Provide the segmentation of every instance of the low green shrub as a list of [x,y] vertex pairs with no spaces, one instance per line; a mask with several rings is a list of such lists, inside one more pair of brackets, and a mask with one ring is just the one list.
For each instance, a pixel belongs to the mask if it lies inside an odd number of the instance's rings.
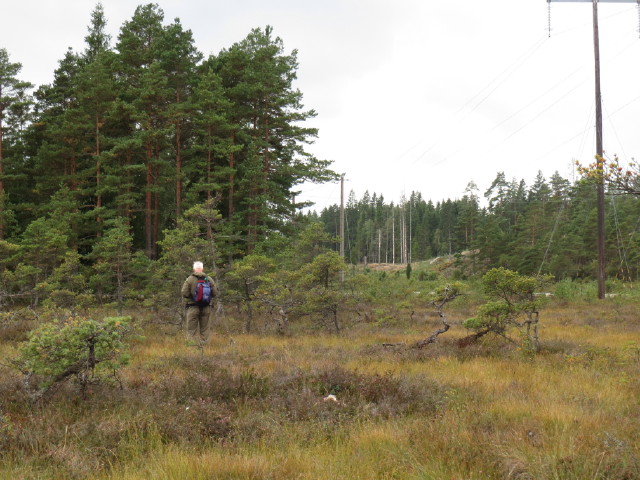
[[581,280],[563,279],[556,284],[555,289],[555,297],[560,300],[567,301],[582,299],[593,299],[597,298],[597,283],[590,281],[586,282]]
[[[66,318],[63,322],[52,322],[44,323],[29,334],[29,339],[20,346],[18,356],[12,363],[25,377],[25,384],[34,399],[39,399],[53,387],[73,377],[84,391],[87,385],[108,378],[116,378],[117,370],[129,362],[126,339],[132,333],[133,325],[131,317],[109,317],[99,321],[78,316]],[[33,378],[37,379],[34,385]]]

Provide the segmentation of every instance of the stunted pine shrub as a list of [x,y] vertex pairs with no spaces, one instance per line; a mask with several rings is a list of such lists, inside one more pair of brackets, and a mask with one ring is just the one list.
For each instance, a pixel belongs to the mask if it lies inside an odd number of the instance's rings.
[[465,288],[465,285],[460,282],[454,282],[438,288],[433,292],[432,299],[429,303],[436,308],[438,315],[442,322],[443,327],[437,330],[429,337],[418,342],[413,345],[413,348],[422,348],[429,344],[436,342],[439,335],[445,333],[450,329],[450,325],[447,320],[444,310],[445,305],[451,302],[460,296]]
[[129,360],[126,339],[132,332],[133,328],[131,317],[110,317],[99,321],[79,316],[68,318],[60,322],[45,323],[30,333],[29,339],[20,346],[18,357],[13,360],[13,364],[23,375],[24,384],[32,400],[40,399],[54,387],[71,378],[75,379],[83,392],[88,385],[108,378],[115,379],[119,368],[127,364]]
[[464,323],[465,327],[477,332],[464,341],[472,341],[490,333],[506,337],[509,330],[514,328],[518,330],[522,339],[522,345],[526,350],[539,351],[538,332],[539,309],[542,303],[542,297],[535,293],[551,281],[549,276],[525,276],[513,271],[503,268],[495,268],[488,271],[482,278],[482,286],[489,301],[479,307],[475,317],[467,319]]

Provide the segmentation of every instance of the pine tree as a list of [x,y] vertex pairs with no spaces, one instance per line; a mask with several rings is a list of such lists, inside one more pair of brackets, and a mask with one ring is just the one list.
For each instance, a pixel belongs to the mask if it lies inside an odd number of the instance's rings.
[[[191,205],[212,199],[218,195],[221,201],[220,207],[228,219],[233,213],[232,198],[234,185],[235,171],[227,160],[242,147],[232,144],[233,132],[238,129],[230,123],[232,104],[225,95],[220,76],[215,73],[210,65],[205,65],[200,73],[192,97],[192,111],[197,112],[193,119],[194,140],[191,150],[191,163],[184,169],[190,185],[188,193]],[[228,202],[221,202],[226,194]]]
[[95,218],[99,224],[105,215],[103,201],[105,190],[103,185],[104,167],[110,156],[106,151],[107,147],[104,131],[110,127],[109,115],[117,97],[117,92],[113,69],[115,58],[110,49],[111,36],[105,32],[107,23],[102,5],[98,3],[91,15],[91,21],[85,41],[87,45],[83,58],[83,67],[78,76],[77,85],[79,107],[87,124],[92,126],[92,135],[94,142],[94,148],[92,153],[93,161],[90,168],[96,172],[90,176],[96,178],[90,184],[88,196],[95,198],[94,211]]
[[87,127],[74,115],[77,108],[77,91],[76,84],[77,76],[81,69],[81,58],[69,48],[55,71],[53,84],[41,86],[35,93],[38,113],[35,127],[38,131],[38,140],[35,171],[35,189],[38,194],[37,203],[45,201],[64,184],[71,190],[76,191],[80,188],[82,180],[79,174],[79,158],[86,141],[84,136]]
[[85,60],[89,63],[95,61],[97,56],[102,53],[110,50],[111,36],[106,33],[106,29],[107,21],[104,14],[104,9],[101,3],[97,3],[91,14],[91,24],[88,30],[88,34],[85,38],[85,42],[87,45],[84,55]]
[[93,285],[100,294],[109,289],[114,292],[118,310],[118,315],[122,315],[126,283],[131,274],[132,254],[132,238],[127,219],[118,217],[109,222],[106,232],[95,244],[90,256],[94,263],[93,266],[94,274],[91,279]]
[[[37,128],[42,130],[41,144],[38,150],[38,190],[45,196],[56,190],[60,184],[67,185],[82,204],[85,218],[78,227],[87,241],[100,234],[100,222],[105,215],[103,199],[104,189],[103,183],[104,169],[109,154],[107,150],[108,142],[104,130],[109,127],[109,116],[117,95],[112,71],[113,53],[103,50],[95,52],[90,59],[69,51],[61,62],[52,85],[43,87],[38,92],[41,112]],[[84,245],[85,252],[90,250],[90,245]]]
[[17,77],[22,67],[21,63],[11,63],[6,49],[0,47],[0,240],[4,239],[6,226],[8,218],[8,203],[5,190],[5,153],[8,149],[7,140],[17,143],[17,138],[21,124],[28,111],[30,101],[26,93],[33,85],[27,82],[20,81]]
[[[111,69],[115,56],[110,52],[103,51],[96,54],[92,62],[84,66],[77,79],[77,96],[78,108],[73,111],[86,129],[85,138],[92,142],[87,147],[91,161],[87,161],[86,170],[86,184],[85,197],[89,199],[86,203],[92,207],[91,214],[99,225],[105,217],[117,215],[105,211],[104,195],[108,190],[104,184],[105,170],[109,171],[112,156],[109,151],[112,141],[109,134],[114,135],[114,128],[112,115],[117,93],[116,85]],[[96,230],[100,233],[100,227],[96,225]]]
[[168,77],[167,88],[171,93],[172,99],[169,104],[167,115],[167,121],[172,127],[173,145],[175,161],[175,218],[180,218],[182,211],[184,176],[183,169],[185,144],[188,140],[191,123],[190,119],[198,114],[191,99],[195,82],[197,64],[202,59],[202,55],[196,49],[191,31],[182,29],[179,19],[175,19],[174,23],[166,27],[159,40],[158,55],[162,69]]
[[[45,285],[49,278],[59,266],[69,258],[69,254],[77,253],[77,237],[79,218],[79,206],[73,193],[68,187],[64,187],[54,194],[49,203],[49,213],[31,222],[23,233],[20,242],[20,247],[17,253],[17,272],[22,271],[24,276],[30,279],[27,286],[33,288],[37,285]],[[39,296],[35,296],[34,303],[38,303]]]
[[131,20],[125,23],[121,29],[116,47],[118,52],[120,74],[124,89],[121,99],[131,107],[128,111],[131,124],[128,132],[131,138],[131,144],[140,147],[131,151],[133,163],[144,164],[144,238],[145,252],[149,258],[155,258],[157,254],[157,244],[160,234],[160,210],[161,178],[167,174],[167,164],[162,160],[167,148],[167,108],[170,94],[167,77],[159,61],[159,47],[164,31],[162,24],[164,13],[157,5],[149,4],[137,7]]
[[256,300],[259,290],[265,283],[270,284],[272,279],[269,278],[275,269],[275,264],[273,260],[263,255],[255,254],[249,254],[234,264],[233,270],[229,273],[227,277],[230,287],[229,294],[233,297],[237,297],[242,304],[244,304],[247,314],[244,330],[247,333],[251,332],[253,322]]
[[480,214],[478,192],[478,186],[472,181],[467,184],[463,197],[460,202],[459,215],[460,216],[458,224],[459,236],[460,243],[464,249],[470,249],[474,242]]
[[247,252],[251,251],[258,239],[271,228],[282,225],[280,218],[290,217],[295,207],[292,203],[295,186],[305,181],[324,181],[337,176],[328,169],[329,162],[318,160],[304,150],[304,146],[317,136],[317,130],[300,124],[315,116],[314,110],[303,111],[302,93],[293,87],[297,69],[297,50],[285,55],[283,42],[279,37],[273,38],[273,28],[268,26],[264,29],[255,29],[242,41],[233,45],[228,51],[221,52],[216,63],[229,97],[235,107],[232,123],[246,126],[235,135],[236,141],[241,141],[245,147],[241,164],[229,166],[238,172],[239,197],[244,201],[242,215],[247,225]]

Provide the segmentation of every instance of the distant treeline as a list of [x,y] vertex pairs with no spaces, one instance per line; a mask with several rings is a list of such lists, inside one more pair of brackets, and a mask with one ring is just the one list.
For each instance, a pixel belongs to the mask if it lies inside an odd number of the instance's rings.
[[[432,203],[415,192],[398,203],[386,203],[382,195],[367,193],[359,200],[351,193],[345,207],[345,255],[350,263],[409,263],[446,255],[457,255],[460,275],[482,272],[488,268],[502,266],[525,274],[550,273],[557,278],[594,278],[597,264],[596,241],[597,220],[595,184],[584,179],[573,183],[555,173],[547,180],[540,171],[531,186],[527,186],[524,180],[506,180],[504,172],[499,172],[481,201],[477,186],[471,181],[462,198]],[[638,279],[640,263],[640,199],[631,195],[610,195],[606,205],[606,236],[607,270],[609,277],[631,280]],[[322,221],[327,231],[334,234],[339,232],[339,205],[309,215]]]

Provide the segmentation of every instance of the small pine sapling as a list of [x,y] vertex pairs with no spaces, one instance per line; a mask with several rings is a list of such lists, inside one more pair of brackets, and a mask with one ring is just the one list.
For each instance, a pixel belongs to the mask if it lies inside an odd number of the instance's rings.
[[411,348],[423,348],[427,345],[436,342],[438,336],[446,332],[450,329],[450,325],[447,320],[444,310],[445,305],[451,302],[461,295],[464,285],[459,282],[455,282],[436,289],[434,299],[430,302],[436,309],[443,326],[434,332],[428,337],[413,344]]
[[133,333],[133,323],[131,317],[110,317],[99,321],[77,316],[68,318],[61,322],[51,322],[43,324],[31,333],[28,340],[19,347],[19,354],[12,362],[13,366],[23,374],[23,383],[32,401],[39,400],[69,379],[75,379],[84,394],[89,385],[109,378],[117,380],[117,370],[129,362],[126,339]]
[[463,326],[476,332],[460,340],[461,345],[469,344],[490,333],[509,339],[507,335],[509,330],[514,328],[518,330],[521,336],[523,348],[532,351],[539,351],[538,327],[539,313],[543,298],[535,293],[551,281],[551,276],[525,276],[513,271],[503,268],[495,268],[488,271],[482,278],[483,289],[488,298],[488,302],[480,306],[475,317],[467,319]]

